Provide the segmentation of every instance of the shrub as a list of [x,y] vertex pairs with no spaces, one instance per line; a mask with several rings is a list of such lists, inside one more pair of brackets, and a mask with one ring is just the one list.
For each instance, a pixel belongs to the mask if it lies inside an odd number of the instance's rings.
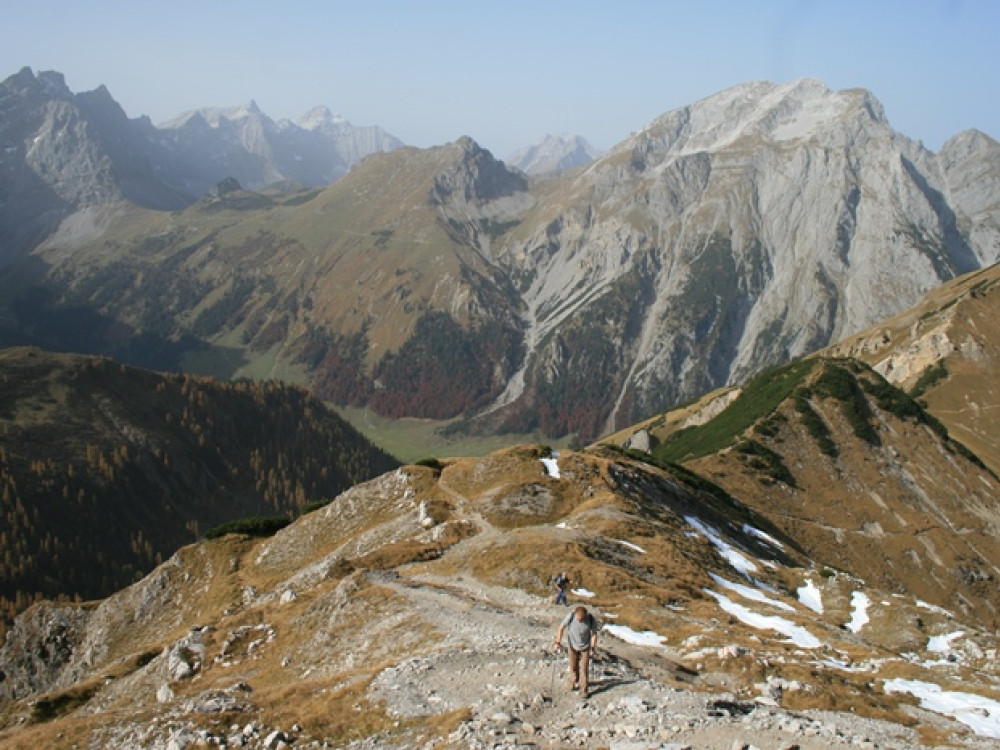
[[839,452],[828,427],[821,417],[813,410],[809,400],[813,394],[810,389],[803,387],[796,390],[794,394],[794,406],[807,430],[816,442],[821,452],[832,457],[838,456]]
[[909,395],[914,399],[916,399],[923,395],[926,391],[942,380],[946,379],[949,373],[943,359],[935,364],[926,368],[912,388]]
[[872,411],[856,377],[847,368],[829,363],[814,383],[814,388],[817,394],[833,398],[840,402],[843,413],[856,436],[874,446],[880,445],[880,439],[872,421]]
[[781,456],[755,440],[748,439],[742,441],[736,445],[735,449],[745,460],[750,467],[762,473],[773,480],[781,482],[791,487],[797,486],[794,476],[783,462]]
[[244,534],[255,537],[266,537],[274,534],[289,524],[291,519],[283,516],[275,517],[252,517],[240,519],[224,523],[208,531],[205,535],[205,539],[215,539],[228,534]]
[[439,472],[445,467],[439,459],[432,457],[426,457],[428,458],[423,458],[415,462],[415,465],[430,468]]

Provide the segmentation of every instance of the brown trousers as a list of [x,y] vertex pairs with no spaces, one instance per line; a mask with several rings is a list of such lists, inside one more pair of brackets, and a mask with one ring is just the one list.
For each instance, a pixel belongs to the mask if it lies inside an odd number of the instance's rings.
[[571,647],[568,648],[569,657],[570,679],[570,685],[571,689],[578,684],[582,695],[588,693],[588,681],[590,654],[590,650],[577,651]]

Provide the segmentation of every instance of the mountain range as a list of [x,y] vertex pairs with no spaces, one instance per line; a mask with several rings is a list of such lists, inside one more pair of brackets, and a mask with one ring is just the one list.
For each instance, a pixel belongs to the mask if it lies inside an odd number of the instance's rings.
[[[260,193],[230,180],[226,195],[210,194],[178,214],[120,202],[111,188],[65,219],[57,232],[2,274],[8,341],[104,353],[138,364],[228,375],[265,372],[297,380],[337,403],[367,405],[383,415],[449,419],[465,415],[465,431],[574,434],[583,442],[666,407],[829,344],[906,308],[944,280],[997,261],[1000,144],[978,131],[958,134],[936,155],[891,128],[876,98],[864,90],[833,91],[806,78],[788,84],[746,83],[660,117],[587,166],[537,182],[499,161],[467,137],[447,146],[373,154],[329,187],[291,193]],[[251,124],[259,119],[253,109],[191,115],[172,133],[222,122]],[[35,88],[56,85],[32,76]],[[72,326],[87,318],[87,332]]]
[[[533,431],[585,441],[667,407],[820,348],[907,308],[942,281],[997,261],[1000,248],[997,207],[999,145],[981,132],[960,133],[935,154],[892,129],[875,97],[865,90],[831,91],[817,81],[805,79],[786,84],[748,83],[665,114],[586,166],[541,181],[509,168],[468,138],[432,149],[403,148],[372,155],[328,187],[290,193],[251,191],[237,179],[178,213],[100,198],[65,219],[57,232],[3,272],[5,341],[98,352],[141,365],[212,373],[276,375],[303,383],[339,404],[365,405],[389,417],[463,418],[453,429],[484,433]],[[254,121],[253,109],[192,115],[183,124]]]
[[[991,747],[1000,733],[995,629],[1000,619],[997,475],[941,422],[970,380],[955,352],[945,355],[947,374],[907,389],[927,399],[927,408],[878,373],[890,359],[896,372],[926,370],[927,354],[891,326],[862,332],[849,347],[881,343],[877,370],[832,348],[752,379],[735,392],[716,392],[639,427],[660,437],[652,453],[608,444],[555,454],[543,445],[518,445],[480,458],[446,458],[405,466],[354,487],[267,538],[230,534],[184,547],[139,582],[97,603],[40,603],[18,617],[0,652],[0,746],[182,747],[200,744],[251,747],[467,747],[507,745],[733,747]],[[572,577],[571,601],[596,613],[602,625],[589,699],[583,700],[562,683],[565,662],[551,651],[552,635],[568,609],[552,604],[547,581],[560,568]],[[1000,269],[996,267],[946,283],[907,314],[925,321],[925,333],[948,321],[984,321],[1000,300]],[[970,361],[982,363],[997,350],[996,326],[948,329]],[[996,401],[977,395],[980,410],[995,408]],[[979,346],[977,359],[960,330]]]
[[377,127],[356,127],[322,106],[310,111],[296,122],[271,120],[252,102],[246,107],[205,109],[187,113],[157,128],[146,116],[130,120],[105,87],[76,95],[69,90],[61,73],[23,69],[0,84],[0,264],[34,246],[66,217],[79,210],[124,200],[156,210],[175,210],[191,204],[222,179],[233,178],[254,189],[286,181],[304,186],[327,185],[342,176],[352,165],[370,153],[395,149],[403,143]]

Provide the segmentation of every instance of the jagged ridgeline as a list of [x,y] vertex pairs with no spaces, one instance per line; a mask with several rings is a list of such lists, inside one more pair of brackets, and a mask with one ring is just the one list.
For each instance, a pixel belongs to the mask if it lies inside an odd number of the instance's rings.
[[0,615],[8,619],[38,598],[97,598],[134,582],[182,545],[193,541],[219,524],[246,517],[298,516],[309,503],[331,498],[348,487],[395,467],[398,462],[373,446],[305,390],[275,382],[225,381],[134,369],[103,358],[50,354],[34,348],[0,350]]

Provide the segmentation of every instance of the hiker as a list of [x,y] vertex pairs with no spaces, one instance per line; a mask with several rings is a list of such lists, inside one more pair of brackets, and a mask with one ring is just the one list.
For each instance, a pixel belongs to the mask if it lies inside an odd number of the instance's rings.
[[559,626],[554,644],[557,651],[561,646],[564,632],[568,634],[568,646],[571,690],[579,688],[581,698],[586,699],[588,695],[588,682],[589,662],[595,651],[599,626],[596,620],[584,606],[577,606],[573,612],[569,613]]
[[571,583],[565,572],[561,572],[554,578],[554,583],[557,590],[554,601],[554,604],[558,605],[559,604],[568,605],[568,601],[566,596],[566,592]]

